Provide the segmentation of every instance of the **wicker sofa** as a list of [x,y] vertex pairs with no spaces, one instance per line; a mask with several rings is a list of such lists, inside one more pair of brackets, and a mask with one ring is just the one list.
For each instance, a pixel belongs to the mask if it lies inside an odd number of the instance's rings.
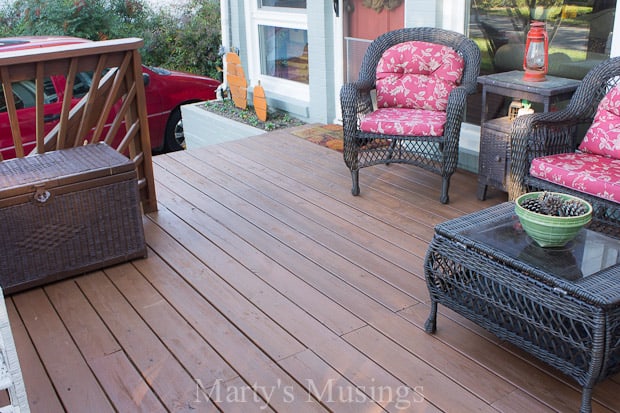
[[[513,200],[523,193],[534,190],[547,190],[568,193],[587,199],[593,206],[593,224],[600,231],[620,237],[620,135],[615,130],[616,124],[620,132],[620,117],[614,114],[606,121],[608,130],[601,130],[601,113],[607,113],[611,106],[619,106],[610,110],[620,115],[620,83],[620,57],[605,60],[589,71],[565,108],[556,112],[538,113],[517,118],[512,125],[511,136],[511,153],[509,198]],[[591,140],[597,134],[604,140]],[[582,141],[583,131],[587,128],[586,137]],[[618,149],[613,145],[618,138]]]
[[[395,30],[381,35],[370,44],[362,61],[358,81],[343,85],[340,93],[344,134],[344,160],[352,175],[352,195],[359,195],[359,169],[372,165],[396,163],[413,164],[442,176],[441,203],[447,203],[450,178],[457,166],[461,124],[463,119],[467,95],[476,91],[480,64],[480,50],[474,42],[462,34],[437,28],[418,27]],[[373,102],[373,92],[376,92],[377,102]],[[453,76],[457,71],[462,73],[458,76]]]

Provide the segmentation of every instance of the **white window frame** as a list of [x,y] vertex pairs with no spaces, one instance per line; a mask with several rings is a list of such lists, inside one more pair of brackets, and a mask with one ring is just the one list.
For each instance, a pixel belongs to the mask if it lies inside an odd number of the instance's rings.
[[308,30],[308,24],[307,9],[301,9],[270,7],[266,7],[258,8],[258,1],[247,1],[245,4],[246,15],[251,17],[246,21],[246,28],[248,35],[248,40],[249,50],[247,51],[248,59],[248,80],[251,85],[257,85],[259,80],[261,85],[272,94],[279,94],[285,96],[289,96],[302,101],[309,102],[310,98],[310,89],[309,84],[302,83],[267,75],[261,74],[260,61],[261,63],[259,36],[259,25],[282,27],[294,29]]

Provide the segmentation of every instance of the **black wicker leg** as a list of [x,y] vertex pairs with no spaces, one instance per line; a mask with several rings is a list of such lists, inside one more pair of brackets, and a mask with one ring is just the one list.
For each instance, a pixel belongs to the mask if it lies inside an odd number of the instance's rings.
[[486,200],[487,185],[483,183],[479,183],[478,185],[477,194],[477,198],[482,201]]
[[[390,143],[388,150],[387,156],[386,158],[387,160],[391,160],[393,158],[394,152],[397,142],[396,140],[392,140]],[[388,165],[391,163],[387,162],[386,161],[386,165]]]
[[592,390],[594,390],[590,387],[584,387],[582,390],[582,402],[580,410],[580,413],[591,413],[592,409],[591,400],[592,394]]
[[448,193],[450,181],[450,177],[443,177],[442,180],[442,185],[440,201],[442,204],[446,204],[449,202],[449,198]]
[[430,334],[434,334],[436,330],[436,323],[437,309],[438,305],[436,301],[432,299],[431,304],[431,310],[428,318],[425,324],[425,331]]
[[352,181],[352,195],[357,196],[360,194],[359,179],[359,170],[353,170],[351,171]]

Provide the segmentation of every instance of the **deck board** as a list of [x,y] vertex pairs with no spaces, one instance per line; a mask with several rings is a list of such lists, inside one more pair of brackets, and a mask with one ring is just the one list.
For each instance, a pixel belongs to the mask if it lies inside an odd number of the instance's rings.
[[[350,195],[350,176],[339,153],[293,136],[285,130],[153,158],[159,210],[144,217],[149,257],[10,296],[7,303],[33,412],[89,411],[298,412],[302,411],[367,412],[389,411],[470,412],[577,411],[581,392],[574,382],[440,305],[437,334],[428,336],[423,329],[429,309],[423,270],[424,256],[435,224],[507,200],[503,193],[489,189],[487,201],[476,200],[477,176],[460,170],[453,176],[448,206],[438,203],[440,178],[417,168],[397,164],[363,169],[360,174],[361,196]],[[620,376],[615,376],[595,387],[594,412],[620,411]]]

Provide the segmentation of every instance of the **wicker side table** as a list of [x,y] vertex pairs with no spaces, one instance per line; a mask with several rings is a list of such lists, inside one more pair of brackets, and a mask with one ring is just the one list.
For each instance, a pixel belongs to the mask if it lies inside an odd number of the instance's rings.
[[510,133],[512,122],[506,117],[486,121],[482,124],[481,130],[479,160],[478,181],[478,190],[477,195],[478,199],[483,200],[486,198],[486,188],[490,186],[506,191],[508,187],[511,147],[510,137]]
[[620,370],[620,241],[590,230],[582,230],[576,239],[563,248],[551,249],[540,248],[523,232],[514,213],[514,203],[508,202],[437,225],[436,233],[428,249],[425,261],[425,275],[431,299],[431,311],[426,324],[427,333],[436,332],[436,316],[438,304],[445,305],[505,340],[518,346],[576,380],[583,387],[581,412],[590,412],[592,389],[595,384]]
[[510,162],[510,134],[511,122],[508,116],[492,119],[488,119],[487,97],[488,93],[518,99],[526,99],[532,102],[542,103],[544,112],[550,111],[552,100],[562,101],[569,99],[580,83],[579,80],[570,79],[552,76],[547,76],[545,81],[539,82],[528,82],[523,80],[523,71],[511,71],[482,76],[478,76],[478,81],[482,86],[482,95],[481,132],[479,158],[479,179],[477,195],[478,199],[482,200],[486,199],[486,190],[489,185],[506,192],[508,185]]

